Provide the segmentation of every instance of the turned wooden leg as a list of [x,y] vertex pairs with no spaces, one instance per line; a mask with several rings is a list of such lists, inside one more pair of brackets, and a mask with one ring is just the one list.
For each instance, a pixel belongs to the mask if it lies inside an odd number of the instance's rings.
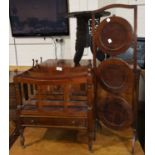
[[89,151],[93,152],[92,151],[93,140],[94,134],[94,133],[92,132],[88,134],[88,147]]
[[94,127],[93,135],[93,139],[95,142],[96,138],[96,124]]
[[93,135],[93,141],[97,140],[96,139],[96,132],[94,130]]
[[23,134],[24,130],[25,129],[21,128],[19,129],[20,137],[19,135],[20,141],[20,143],[23,148],[26,147],[24,145],[25,139]]
[[88,146],[89,151],[92,152],[92,142],[89,141]]
[[136,131],[134,131],[132,141],[132,155],[134,155],[135,151],[135,143],[137,139],[137,136]]

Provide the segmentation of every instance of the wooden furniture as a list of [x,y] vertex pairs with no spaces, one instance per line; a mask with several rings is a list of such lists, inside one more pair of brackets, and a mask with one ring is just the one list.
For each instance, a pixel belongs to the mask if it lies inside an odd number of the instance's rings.
[[18,122],[18,126],[20,134],[20,141],[22,146],[24,146],[23,128],[28,126],[39,127],[46,127],[63,128],[81,130],[86,130],[88,134],[88,144],[90,151],[92,148],[92,142],[95,137],[94,104],[94,91],[93,76],[90,61],[84,61],[83,64],[85,66],[73,67],[72,60],[59,60],[61,61],[53,60],[48,60],[40,64],[37,64],[27,71],[14,77],[14,81],[16,89],[17,109]]
[[[137,66],[137,5],[112,4],[101,8],[96,10],[92,13],[92,21],[93,43],[93,64],[95,73],[97,79],[95,84],[96,92],[96,102],[95,100],[96,105],[96,109],[97,119],[102,123],[114,130],[122,130],[131,126],[133,127],[133,135],[132,152],[134,155],[134,147],[135,141],[137,137],[136,131],[137,127],[137,115],[138,97],[139,79],[139,75],[140,71]],[[114,8],[118,8],[129,9],[133,11],[133,28],[127,20],[123,18],[116,15],[110,16],[102,20],[98,26],[95,26],[95,20],[96,14],[103,12],[109,9],[113,9]],[[131,64],[117,57],[118,55],[126,52],[129,47],[133,47],[133,58]],[[96,58],[96,54],[98,48],[104,53],[108,54],[109,57],[104,61],[102,61],[97,67]]]
[[[79,12],[74,12],[68,13],[67,17],[71,18],[73,17],[77,19],[77,24],[76,39],[76,43],[75,48],[76,52],[74,56],[74,60],[75,66],[78,66],[80,63],[80,61],[83,55],[84,49],[85,47],[89,47],[89,45],[91,49],[92,45],[92,38],[90,30],[91,32],[91,25],[90,21],[91,17],[93,11],[81,11]],[[95,18],[96,22],[96,25],[98,22],[96,21],[99,21],[101,17],[108,16],[110,15],[110,12],[106,11],[104,11],[104,12],[96,14]],[[99,54],[100,55],[101,55],[99,50],[98,52],[97,50],[97,59]],[[101,57],[104,58],[104,55]]]

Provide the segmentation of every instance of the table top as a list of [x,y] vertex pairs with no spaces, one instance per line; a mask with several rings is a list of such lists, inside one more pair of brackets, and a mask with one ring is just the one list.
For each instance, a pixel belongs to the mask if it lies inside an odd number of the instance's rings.
[[41,63],[34,66],[28,70],[22,73],[15,76],[15,79],[23,78],[24,79],[32,78],[38,80],[42,79],[46,80],[59,79],[73,78],[83,76],[87,76],[89,71],[90,73],[92,68],[92,64],[91,60],[82,60],[81,62],[81,66],[77,66],[77,67],[74,66],[74,62],[71,60],[61,60],[49,59]]
[[[77,12],[72,12],[68,13],[66,17],[70,18],[71,17],[84,17],[91,18],[93,11],[79,11]],[[103,16],[109,16],[111,13],[107,11],[105,11],[101,13],[97,13],[95,14],[97,18],[99,18]]]

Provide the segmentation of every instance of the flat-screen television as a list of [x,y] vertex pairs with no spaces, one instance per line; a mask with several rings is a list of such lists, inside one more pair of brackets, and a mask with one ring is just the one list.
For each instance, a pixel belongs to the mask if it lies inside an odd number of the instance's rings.
[[31,37],[38,36],[45,36],[43,37],[50,36],[64,36],[69,35],[69,22],[67,17],[66,19],[66,16],[68,12],[68,4],[67,0],[9,0],[9,11],[12,34],[15,37],[23,37],[27,36]]

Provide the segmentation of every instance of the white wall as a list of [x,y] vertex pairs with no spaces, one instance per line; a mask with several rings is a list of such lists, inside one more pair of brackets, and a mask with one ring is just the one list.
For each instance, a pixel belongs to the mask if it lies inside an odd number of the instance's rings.
[[[116,4],[117,3],[116,0],[99,0],[99,2],[98,3],[100,9],[102,7],[105,6],[112,4]],[[115,9],[109,9],[108,11],[112,12],[110,13],[113,14],[115,13]]]
[[[119,3],[126,4],[133,5],[131,4],[138,5],[138,16],[137,14],[138,19],[136,20],[138,20],[137,25],[137,33],[138,37],[145,37],[145,1],[143,0],[116,0],[118,4]],[[122,16],[122,17],[127,19],[131,24],[133,27],[133,11],[129,9],[130,10],[126,9],[115,9],[116,16],[117,15]]]
[[[32,59],[38,59],[43,56],[43,60],[48,59],[54,59],[55,57],[55,47],[52,38],[13,38],[10,31],[9,40],[9,49],[10,47],[9,54],[9,64],[12,65],[25,66],[23,65],[28,66],[32,65]],[[103,7],[103,6],[115,3],[123,3],[127,4],[131,3],[135,3],[136,0],[85,0],[69,0],[69,12],[77,11],[92,10]],[[70,35],[65,37],[63,37],[64,41],[62,45],[62,55],[61,52],[61,48],[60,44],[57,44],[57,49],[58,55],[57,53],[58,58],[69,59],[73,59],[73,58],[75,51],[76,28],[76,18],[70,18],[69,23],[70,21]],[[145,26],[144,23],[145,19],[144,12],[145,11],[144,6],[139,6],[138,19],[138,36],[145,36],[144,30]],[[123,15],[130,21],[132,20],[131,14],[126,11],[122,11],[112,10],[112,14],[116,14],[115,13]],[[82,58],[83,59],[88,59],[92,58],[91,50],[87,49],[86,49]],[[137,0],[141,2],[143,0]],[[16,46],[14,44],[15,42]]]

